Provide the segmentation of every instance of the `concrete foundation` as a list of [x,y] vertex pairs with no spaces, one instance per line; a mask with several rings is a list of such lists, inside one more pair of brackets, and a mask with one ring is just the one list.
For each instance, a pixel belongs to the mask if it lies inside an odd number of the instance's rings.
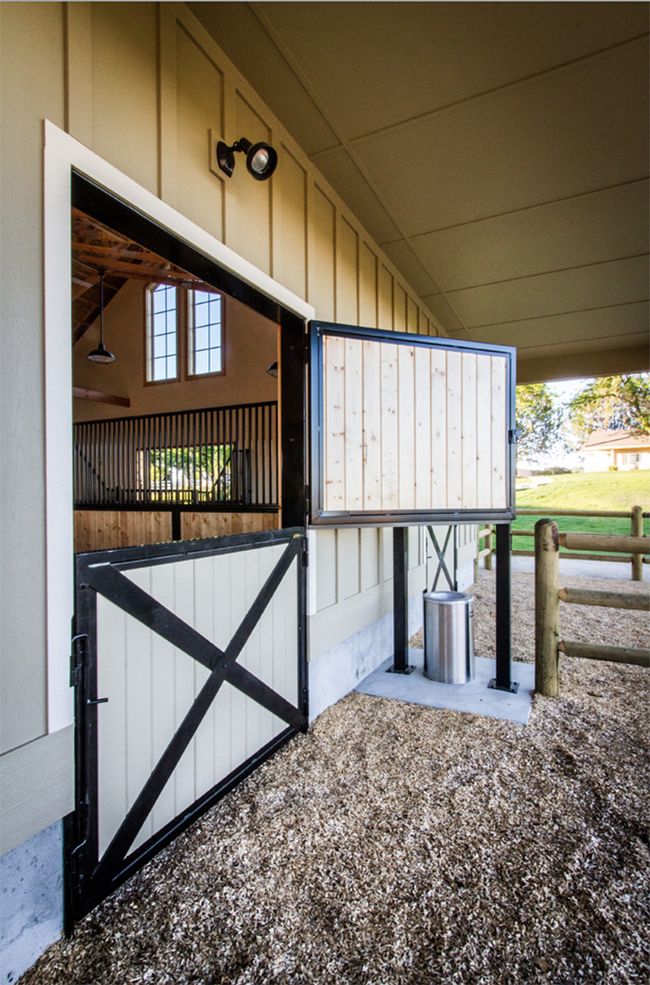
[[[393,652],[393,615],[392,610],[381,618],[309,663],[310,722],[316,719],[326,708],[335,703],[351,691]],[[409,636],[418,631],[423,625],[422,594],[418,593],[409,600]]]
[[61,936],[63,925],[63,887],[62,822],[57,822],[26,841],[0,858],[0,985],[8,985],[17,981],[49,945]]

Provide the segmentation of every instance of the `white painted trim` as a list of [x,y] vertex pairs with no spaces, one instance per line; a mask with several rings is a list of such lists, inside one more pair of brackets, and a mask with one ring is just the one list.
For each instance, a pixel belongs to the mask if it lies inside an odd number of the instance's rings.
[[48,695],[48,732],[53,732],[73,723],[72,695],[68,685],[71,618],[73,614],[72,423],[70,337],[71,277],[70,213],[71,207],[71,170],[75,169],[123,200],[239,278],[305,320],[315,318],[314,308],[163,201],[46,119],[44,125],[44,292],[45,360],[46,576]]

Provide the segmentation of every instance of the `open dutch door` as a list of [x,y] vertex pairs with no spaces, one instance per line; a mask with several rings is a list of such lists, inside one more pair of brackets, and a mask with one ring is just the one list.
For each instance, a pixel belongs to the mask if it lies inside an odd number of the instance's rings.
[[394,555],[395,671],[408,672],[406,525],[490,523],[497,524],[497,652],[495,688],[513,690],[510,673],[510,523],[514,516],[515,425],[514,420],[515,352],[513,348],[318,322],[310,323],[310,522],[314,525],[391,525],[394,529]]

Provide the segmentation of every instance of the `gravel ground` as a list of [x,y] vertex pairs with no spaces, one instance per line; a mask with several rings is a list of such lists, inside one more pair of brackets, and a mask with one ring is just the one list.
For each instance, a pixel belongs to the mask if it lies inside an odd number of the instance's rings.
[[[437,983],[646,983],[650,972],[648,937],[648,675],[644,669],[563,658],[561,699],[535,698],[529,726],[352,694],[322,715],[307,735],[300,735],[80,924],[71,940],[53,945],[22,981],[23,985],[112,983],[286,985],[433,985]],[[563,634],[592,641],[645,642],[647,615],[563,606]],[[516,657],[532,659],[532,576],[514,578]],[[493,577],[483,575],[476,594],[477,652],[490,653],[493,611]]]

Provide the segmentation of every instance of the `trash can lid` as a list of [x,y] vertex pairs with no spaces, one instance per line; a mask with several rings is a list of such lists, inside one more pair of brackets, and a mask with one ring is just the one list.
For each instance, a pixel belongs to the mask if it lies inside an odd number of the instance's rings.
[[425,601],[429,601],[437,603],[445,603],[449,604],[458,603],[465,603],[472,600],[472,596],[462,592],[446,591],[438,591],[434,592],[424,592],[423,594]]

